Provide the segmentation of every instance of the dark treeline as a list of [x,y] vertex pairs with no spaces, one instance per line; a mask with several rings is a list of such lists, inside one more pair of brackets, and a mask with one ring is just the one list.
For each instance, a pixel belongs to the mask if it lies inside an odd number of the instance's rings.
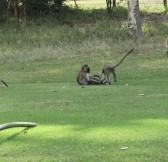
[[[4,21],[11,16],[17,16],[17,14],[21,16],[26,16],[23,14],[26,14],[28,16],[36,15],[40,15],[56,13],[60,13],[62,8],[64,5],[64,1],[67,1],[65,0],[0,0],[0,18],[1,22],[3,19]],[[113,8],[111,7],[116,7],[116,0],[106,0],[107,8],[108,12],[109,11]],[[78,7],[76,1],[77,0],[74,0],[76,7]]]
[[[0,0],[0,22],[10,22],[11,19],[14,20],[17,28],[19,27],[19,21],[21,20],[23,28],[24,27],[26,27],[27,17],[31,18],[32,17],[34,16],[39,17],[47,15],[61,14],[63,10],[63,8],[68,7],[63,3],[67,0]],[[116,0],[113,0],[113,2],[112,4],[112,0],[106,0],[107,7],[107,11],[110,12],[114,6],[115,8],[116,6]],[[76,7],[77,9],[78,7],[76,1],[77,0],[74,0]]]
[[[27,17],[39,16],[52,15],[57,14],[61,14],[63,10],[63,7],[65,7],[64,2],[65,0],[0,0],[0,22],[10,22],[8,21],[12,19],[11,18],[15,20],[16,27],[19,27],[19,20],[22,20],[22,24],[24,28],[26,25]],[[116,5],[117,5],[116,0],[105,0],[105,1],[107,5],[107,11],[110,12],[111,12]],[[167,0],[163,0],[163,3],[165,7],[166,13],[167,11]],[[74,1],[77,8],[77,5],[76,0],[74,0]],[[122,1],[124,0],[121,0],[118,2]]]
[[26,21],[27,16],[40,16],[49,14],[58,13],[60,12],[64,4],[64,1],[62,0],[24,0],[0,0],[0,22],[4,22],[9,20],[12,17],[16,18],[15,19],[16,25],[17,27],[19,23],[19,19],[22,19],[23,22],[27,22]]

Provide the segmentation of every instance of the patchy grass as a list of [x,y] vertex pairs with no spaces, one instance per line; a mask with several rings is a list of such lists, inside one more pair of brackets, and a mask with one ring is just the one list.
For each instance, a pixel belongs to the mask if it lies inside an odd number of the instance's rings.
[[[11,63],[1,65],[0,70],[9,82],[9,89],[0,85],[0,112],[1,114],[0,123],[16,121],[30,121],[37,122],[38,126],[27,131],[22,128],[18,128],[8,129],[0,132],[0,160],[3,161],[82,161],[136,161],[166,161],[168,157],[166,152],[168,144],[167,142],[167,115],[168,111],[167,106],[167,99],[168,95],[167,84],[167,59],[161,54],[154,55],[151,53],[137,55],[137,50],[134,54],[130,55],[125,61],[117,70],[118,82],[110,86],[91,86],[83,88],[76,83],[75,78],[79,65],[85,62],[89,63],[92,67],[92,71],[96,73],[103,62],[112,59],[112,56],[106,54],[101,61],[102,56],[91,57],[77,56],[76,58],[70,57],[66,57],[62,59],[40,61]],[[121,56],[113,55],[113,63],[118,61]],[[125,146],[129,147],[125,152],[120,149]],[[141,97],[139,94],[145,94]]]
[[[27,130],[23,128],[16,128],[4,130],[0,132],[0,161],[4,162],[15,161],[19,162],[38,161],[66,161],[101,162],[110,161],[119,162],[123,161],[128,162],[140,161],[142,162],[167,161],[168,157],[167,152],[168,147],[167,138],[167,133],[168,129],[167,118],[168,111],[167,106],[168,91],[167,86],[168,79],[167,77],[168,61],[164,45],[164,41],[168,32],[167,16],[144,11],[142,13],[143,29],[144,37],[136,41],[129,37],[128,33],[126,11],[125,7],[121,6],[108,16],[104,9],[84,10],[79,9],[75,10],[69,9],[68,13],[54,19],[44,18],[40,20],[29,20],[26,31],[21,30],[17,31],[11,26],[4,24],[0,27],[0,72],[1,76],[9,85],[9,89],[0,84],[0,123],[16,121],[30,121],[38,123],[37,127]],[[86,63],[90,65],[92,73],[97,74],[104,62],[108,62],[117,63],[122,57],[124,53],[134,46],[134,51],[117,69],[117,78],[118,82],[110,86],[95,86],[81,87],[76,82],[76,75],[81,65]],[[121,147],[129,147],[124,152]]]
[[[157,4],[158,11],[156,11],[152,4],[141,4],[141,14],[142,22],[143,38],[138,41],[132,40],[128,33],[127,16],[127,10],[125,5],[120,5],[109,14],[107,12],[104,8],[94,9],[80,9],[69,8],[59,16],[52,17],[48,16],[40,18],[28,18],[27,27],[24,31],[21,28],[17,31],[10,21],[10,25],[5,23],[0,26],[0,63],[23,61],[29,61],[49,59],[60,59],[68,55],[74,56],[79,55],[83,55],[88,56],[98,54],[115,53],[119,54],[131,47],[136,47],[137,50],[144,51],[149,51],[155,53],[156,51],[165,52],[164,43],[168,33],[168,16],[162,12],[164,12],[164,8],[160,9]],[[151,8],[145,7],[142,5],[147,5]]]

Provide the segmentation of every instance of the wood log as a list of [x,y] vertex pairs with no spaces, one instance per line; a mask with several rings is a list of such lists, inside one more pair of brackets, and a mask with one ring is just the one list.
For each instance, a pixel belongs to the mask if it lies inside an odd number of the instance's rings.
[[12,122],[10,123],[1,124],[0,127],[0,131],[4,130],[5,129],[17,127],[28,127],[26,128],[34,127],[38,124],[37,123],[31,122]]

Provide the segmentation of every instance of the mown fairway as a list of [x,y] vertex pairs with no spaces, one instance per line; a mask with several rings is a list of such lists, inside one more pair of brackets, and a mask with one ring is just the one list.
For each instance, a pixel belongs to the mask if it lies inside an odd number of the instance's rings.
[[[168,109],[167,106],[168,91],[167,86],[167,74],[168,62],[167,58],[163,55],[158,54],[158,56],[151,54],[139,55],[131,54],[118,69],[118,82],[110,86],[91,86],[83,88],[75,83],[75,76],[78,68],[75,66],[82,62],[78,58],[69,58],[58,60],[34,62],[15,64],[11,63],[2,65],[1,70],[2,74],[7,72],[6,78],[10,79],[9,88],[0,85],[0,115],[1,113],[0,123],[16,121],[30,121],[37,122],[38,126],[25,132],[23,128],[16,128],[5,130],[0,132],[0,159],[2,162],[7,161],[15,161],[19,162],[28,161],[102,161],[166,161],[168,157],[167,152],[168,147],[167,136],[168,129],[167,118]],[[92,61],[88,58],[84,58],[86,62],[90,62],[91,65],[95,64],[94,69],[98,69],[98,61]],[[117,61],[119,57],[113,55],[113,62]],[[124,151],[119,148],[127,146],[128,150]],[[110,60],[111,56],[105,56],[105,59]],[[72,74],[67,75],[70,70]],[[68,63],[66,67],[62,66]],[[141,97],[139,94],[145,94]],[[59,71],[59,64],[61,66]]]
[[[167,120],[168,116],[168,58],[164,44],[165,39],[168,33],[167,15],[151,13],[146,11],[155,11],[159,13],[163,12],[163,6],[159,5],[158,11],[154,10],[157,4],[153,7],[142,7],[142,26],[144,34],[143,38],[134,41],[128,34],[127,19],[127,11],[124,6],[116,9],[109,16],[104,9],[96,10],[68,10],[66,14],[61,17],[53,19],[46,17],[28,20],[26,31],[20,28],[18,31],[11,25],[7,24],[0,25],[0,76],[9,84],[9,88],[5,87],[0,82],[0,124],[17,121],[34,122],[38,123],[37,127],[27,130],[23,128],[13,128],[0,131],[0,162],[160,162],[166,162],[168,158],[168,124]],[[133,47],[135,49],[116,70],[118,82],[111,85],[81,87],[76,82],[76,76],[79,69],[83,64],[89,64],[91,67],[91,73],[98,74],[102,65],[107,61],[116,63],[124,56],[122,55]],[[128,150],[121,150],[122,147],[128,147]]]

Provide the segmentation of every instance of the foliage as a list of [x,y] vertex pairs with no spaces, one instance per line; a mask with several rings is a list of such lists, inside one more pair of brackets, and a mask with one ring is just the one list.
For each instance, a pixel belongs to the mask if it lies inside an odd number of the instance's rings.
[[156,50],[164,52],[164,44],[166,36],[168,32],[167,16],[163,14],[154,13],[146,12],[145,9],[150,9],[145,7],[141,14],[142,22],[142,27],[144,34],[143,38],[137,42],[131,39],[128,34],[127,17],[126,15],[127,11],[124,7],[118,7],[109,16],[105,9],[85,10],[77,9],[75,10],[71,9],[67,9],[67,12],[60,16],[54,19],[50,17],[35,18],[28,21],[26,30],[21,29],[17,30],[13,28],[12,24],[4,24],[0,26],[0,54],[1,52],[0,59],[1,63],[17,61],[21,61],[40,60],[52,58],[63,57],[69,55],[81,55],[86,54],[95,53],[99,54],[110,53],[123,53],[123,50],[126,50],[132,46],[136,47],[137,50],[147,51],[152,50],[155,54]]
[[2,22],[6,20],[7,12],[7,2],[5,0],[1,0],[0,3],[0,22]]
[[16,1],[18,9],[18,11],[22,18],[23,15],[24,17],[23,10],[24,6],[26,7],[26,11],[28,16],[37,16],[49,14],[53,13],[58,12],[60,11],[64,3],[64,0],[30,0],[1,0],[0,3],[0,18],[7,18],[3,20],[6,20],[8,17],[8,19],[14,15],[14,1]]

